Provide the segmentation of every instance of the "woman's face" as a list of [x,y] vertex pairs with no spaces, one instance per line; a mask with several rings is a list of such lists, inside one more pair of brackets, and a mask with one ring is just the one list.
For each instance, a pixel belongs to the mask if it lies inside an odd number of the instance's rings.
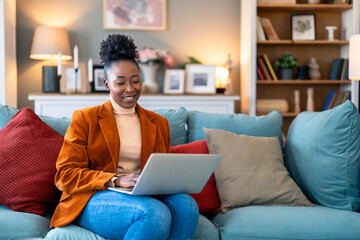
[[140,71],[135,63],[129,61],[123,60],[112,64],[110,70],[108,70],[107,79],[105,82],[106,87],[108,88],[112,97],[118,105],[124,108],[130,108],[134,107],[138,100],[141,94],[142,88],[142,83]]

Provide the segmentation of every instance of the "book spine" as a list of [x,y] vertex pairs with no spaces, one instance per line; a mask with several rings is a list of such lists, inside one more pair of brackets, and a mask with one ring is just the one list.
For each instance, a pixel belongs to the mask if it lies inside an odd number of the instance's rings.
[[260,67],[258,65],[257,67],[257,73],[259,77],[259,80],[264,80],[264,76],[262,72],[261,71]]
[[263,27],[261,23],[260,18],[261,17],[257,16],[257,39],[260,40],[266,40],[266,38]]
[[334,103],[337,97],[338,93],[338,91],[335,91],[333,95],[331,100],[327,109],[331,109],[334,105]]
[[346,73],[348,66],[348,59],[344,59],[344,61],[343,68],[342,68],[340,80],[345,80]]
[[344,58],[339,58],[339,61],[337,67],[335,79],[338,80],[342,79],[341,78],[341,73],[344,63]]
[[329,105],[336,90],[331,90],[327,98],[322,110],[324,111],[327,110]]
[[262,57],[260,57],[262,56],[258,57],[258,63],[260,67],[260,68],[264,74],[264,75],[267,81],[268,80],[272,80],[272,79],[269,72],[268,71],[268,70]]
[[265,33],[266,33],[267,38],[270,40],[276,40],[276,38],[269,25],[268,24],[268,20],[267,22],[266,18],[262,18],[260,19]]
[[334,58],[336,59],[333,59],[330,70],[329,76],[329,80],[335,80],[336,78],[336,73],[339,62],[339,58]]
[[263,54],[263,57],[267,67],[268,68],[273,80],[278,81],[278,79],[272,66],[267,56],[267,54]]

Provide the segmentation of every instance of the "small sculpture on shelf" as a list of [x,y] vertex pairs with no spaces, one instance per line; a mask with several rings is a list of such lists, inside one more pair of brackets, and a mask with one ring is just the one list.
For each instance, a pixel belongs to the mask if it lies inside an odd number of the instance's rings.
[[334,31],[338,29],[337,28],[336,26],[326,26],[325,28],[328,32],[328,39],[326,39],[331,41],[335,40],[334,37]]
[[312,57],[309,62],[308,65],[310,69],[309,71],[310,79],[312,80],[316,80],[320,79],[321,75],[321,74],[319,70],[319,65],[314,57]]

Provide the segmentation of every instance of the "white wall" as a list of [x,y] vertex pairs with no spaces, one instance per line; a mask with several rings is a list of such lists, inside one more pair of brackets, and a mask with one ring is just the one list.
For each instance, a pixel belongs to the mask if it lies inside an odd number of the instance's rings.
[[12,0],[0,0],[0,104],[4,104],[17,108],[17,75],[16,52],[16,2]]

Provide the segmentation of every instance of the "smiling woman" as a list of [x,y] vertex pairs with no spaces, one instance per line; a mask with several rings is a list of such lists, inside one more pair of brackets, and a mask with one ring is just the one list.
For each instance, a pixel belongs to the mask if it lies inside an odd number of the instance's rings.
[[63,193],[60,203],[57,207],[51,221],[51,226],[59,228],[73,222],[106,238],[113,239],[180,239],[193,239],[196,231],[199,214],[197,205],[194,199],[186,194],[172,194],[154,198],[149,196],[133,196],[118,192],[107,191],[107,187],[133,187],[137,181],[140,173],[151,153],[170,153],[170,129],[167,119],[155,113],[142,108],[137,103],[142,91],[142,83],[139,66],[136,61],[138,54],[134,41],[130,37],[118,34],[108,36],[101,44],[100,57],[105,66],[105,85],[110,94],[110,100],[101,105],[74,111],[72,121],[64,138],[64,142],[57,161],[57,172],[55,178],[56,185]]

